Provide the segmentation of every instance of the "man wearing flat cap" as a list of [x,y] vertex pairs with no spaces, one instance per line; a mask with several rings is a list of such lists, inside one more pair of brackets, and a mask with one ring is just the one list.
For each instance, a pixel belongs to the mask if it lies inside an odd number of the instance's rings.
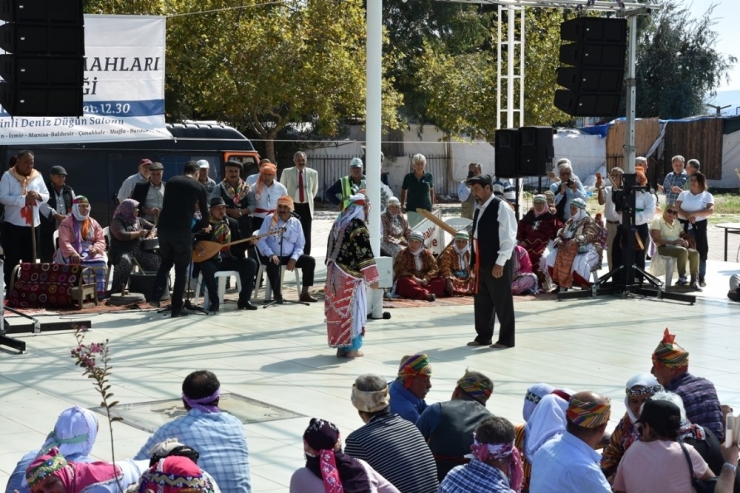
[[139,210],[140,216],[150,222],[155,223],[161,211],[164,198],[165,188],[165,182],[163,182],[163,176],[164,166],[159,162],[153,162],[149,167],[150,175],[148,180],[135,185],[131,198],[139,203]]
[[[469,346],[488,346],[501,349],[515,347],[515,325],[513,299],[511,288],[513,277],[512,254],[516,243],[517,223],[513,210],[493,193],[491,175],[478,175],[467,180],[476,199],[477,206],[473,218],[471,263],[476,281],[474,301],[475,327],[477,334],[475,340],[468,343]],[[499,319],[500,329],[498,341],[492,345],[493,327],[495,318]]]
[[39,257],[43,263],[51,263],[56,249],[53,240],[54,231],[56,231],[61,221],[65,219],[72,210],[72,202],[75,194],[72,188],[66,184],[67,171],[61,166],[53,166],[50,170],[47,186],[50,195],[48,202],[40,204],[39,208],[41,223],[39,253]]
[[[224,247],[216,256],[200,263],[200,269],[209,297],[209,312],[216,314],[219,310],[219,300],[217,283],[215,279],[215,273],[221,271],[238,271],[241,287],[237,304],[238,309],[253,310],[258,308],[250,302],[257,266],[256,260],[243,256],[243,249],[234,249],[234,246]],[[239,240],[249,235],[243,235],[236,220],[226,215],[226,205],[222,197],[213,197],[210,201],[210,219],[211,231],[196,236],[197,239],[210,241],[225,245],[230,242]]]
[[147,181],[150,173],[149,168],[152,163],[150,159],[144,158],[140,160],[137,173],[126,178],[119,190],[117,196],[119,203],[126,199],[131,198],[135,185]]
[[352,387],[351,401],[365,425],[346,436],[345,445],[345,453],[355,458],[364,460],[402,493],[437,493],[438,487],[437,472],[433,456],[424,438],[414,424],[391,412],[389,388],[386,381],[378,375],[366,374],[358,377]]
[[278,233],[260,238],[257,247],[262,264],[266,266],[266,272],[273,291],[274,299],[278,304],[283,302],[280,279],[280,265],[286,265],[287,270],[292,272],[296,268],[300,268],[302,272],[302,289],[299,299],[303,302],[314,302],[318,301],[309,292],[309,288],[314,284],[315,258],[304,254],[305,239],[300,221],[292,215],[294,206],[292,198],[286,194],[277,199],[277,210],[266,217],[260,227],[259,234],[264,235],[270,231],[285,230]]

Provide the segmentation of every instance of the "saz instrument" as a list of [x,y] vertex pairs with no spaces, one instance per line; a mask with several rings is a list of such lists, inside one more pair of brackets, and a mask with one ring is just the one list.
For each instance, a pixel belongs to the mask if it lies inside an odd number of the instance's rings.
[[282,228],[271,230],[263,234],[249,237],[223,244],[212,241],[198,241],[194,248],[192,256],[192,262],[199,263],[208,260],[218,254],[223,249],[230,246],[250,241],[259,239],[263,237],[274,235],[284,232],[287,228],[283,227]]

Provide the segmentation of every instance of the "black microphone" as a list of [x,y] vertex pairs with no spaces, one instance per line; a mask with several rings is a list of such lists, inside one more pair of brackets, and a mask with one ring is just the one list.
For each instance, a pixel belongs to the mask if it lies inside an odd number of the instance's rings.
[[300,220],[301,218],[301,216],[297,213],[295,211],[291,211],[291,216]]

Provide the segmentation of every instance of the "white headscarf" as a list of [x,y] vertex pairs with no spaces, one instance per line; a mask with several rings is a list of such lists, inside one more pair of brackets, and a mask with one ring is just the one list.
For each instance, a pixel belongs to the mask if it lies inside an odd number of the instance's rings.
[[91,411],[75,406],[65,410],[59,415],[53,431],[48,436],[40,450],[40,454],[45,454],[54,447],[58,448],[61,455],[65,457],[75,454],[86,456],[90,454],[97,436],[98,426],[97,418]]
[[569,402],[557,395],[553,394],[548,394],[540,400],[526,424],[525,443],[525,455],[531,463],[535,454],[544,443],[553,438],[565,432],[567,423],[565,413]]
[[[76,220],[80,222],[83,222],[88,219],[91,211],[91,207],[86,197],[80,196],[76,196],[73,201],[72,212]],[[84,197],[85,202],[81,202],[89,205],[88,213],[84,215],[81,213],[79,208],[82,203],[75,203],[75,201],[79,199]]]
[[641,387],[645,389],[646,393],[654,394],[663,391],[663,387],[658,382],[654,376],[648,373],[638,373],[629,379],[625,387],[626,393],[625,400],[625,404],[628,415],[632,423],[636,422],[638,418],[632,411],[629,404],[630,395],[629,391],[636,387]]
[[555,389],[551,385],[544,383],[539,383],[529,387],[526,393],[523,408],[523,418],[525,422],[529,421],[532,414],[542,398],[551,393]]

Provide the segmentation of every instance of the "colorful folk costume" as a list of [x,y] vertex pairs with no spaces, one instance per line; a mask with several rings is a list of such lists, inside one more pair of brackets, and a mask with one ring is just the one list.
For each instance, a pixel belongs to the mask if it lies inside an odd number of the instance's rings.
[[447,283],[447,294],[451,296],[468,296],[474,294],[475,288],[474,275],[470,266],[470,258],[469,235],[466,231],[458,231],[453,242],[444,249],[437,259],[440,275],[444,278]]
[[601,256],[600,252],[601,246],[600,240],[601,229],[586,211],[586,202],[580,199],[574,199],[571,203],[571,207],[577,211],[566,222],[559,232],[555,241],[554,248],[545,259],[545,266],[553,282],[562,288],[571,288],[574,282],[582,286],[589,285],[589,279],[592,271],[598,267]]
[[397,197],[391,197],[387,202],[387,210],[381,216],[382,231],[381,246],[381,252],[395,258],[408,244],[408,238],[411,232],[407,221],[401,212],[400,201]]
[[189,457],[171,456],[159,460],[158,462],[142,475],[136,493],[213,493],[218,490],[210,477],[204,474],[202,470]]
[[514,250],[512,257],[513,268],[512,295],[536,294],[538,290],[538,278],[532,271],[532,264],[529,256],[526,250],[522,246],[517,245]]
[[414,231],[409,237],[409,246],[400,252],[395,259],[393,267],[394,271],[395,289],[396,294],[404,298],[434,301],[438,297],[445,293],[446,283],[444,279],[440,277],[437,263],[430,250],[426,249],[423,242],[424,238],[421,233]]
[[558,231],[563,225],[548,204],[546,195],[540,194],[533,197],[533,206],[519,222],[517,232],[517,241],[527,252],[535,273],[544,280],[544,274],[540,270],[540,259],[549,253],[548,246],[556,237]]
[[370,236],[365,223],[365,208],[367,203],[365,196],[357,194],[350,197],[349,204],[336,220],[329,235],[327,253],[327,279],[325,289],[325,314],[327,321],[328,342],[330,346],[338,349],[337,356],[351,356],[359,350],[362,345],[367,315],[367,304],[365,283],[371,284],[380,280],[370,243]]
[[[73,200],[72,213],[60,223],[58,230],[59,247],[56,251],[53,259],[54,263],[63,264],[69,264],[74,263],[72,259],[76,255],[83,266],[93,268],[98,298],[104,298],[106,294],[106,282],[107,265],[106,246],[103,229],[96,220],[90,217],[89,200],[84,196],[76,196]],[[88,205],[86,215],[80,212],[80,204]],[[85,282],[92,282],[93,275],[91,275]]]

